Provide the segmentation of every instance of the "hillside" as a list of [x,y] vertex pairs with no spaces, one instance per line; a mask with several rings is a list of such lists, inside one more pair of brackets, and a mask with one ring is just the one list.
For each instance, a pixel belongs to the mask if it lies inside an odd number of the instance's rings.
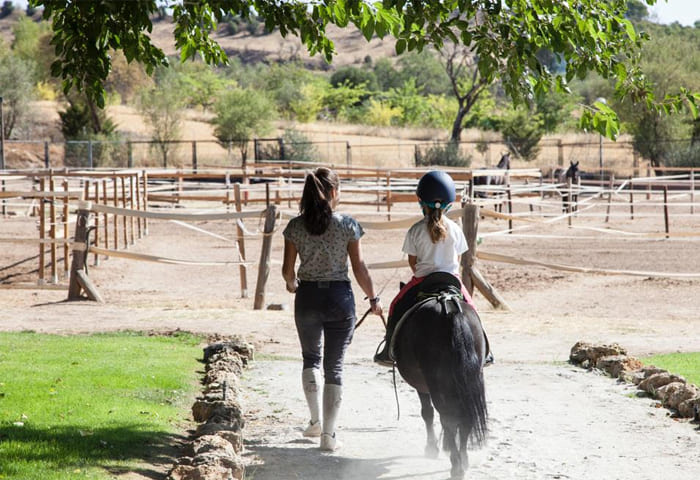
[[[384,39],[374,38],[368,43],[359,31],[353,27],[342,29],[332,24],[327,28],[329,37],[335,42],[337,54],[330,66],[320,55],[310,56],[297,37],[289,35],[284,39],[277,31],[267,34],[252,35],[244,30],[235,35],[227,35],[224,27],[212,36],[224,49],[230,58],[238,58],[245,63],[287,61],[297,58],[310,68],[324,70],[331,69],[346,65],[361,64],[368,55],[374,59],[395,56],[394,39],[388,36]],[[173,36],[174,25],[170,20],[154,21],[151,36],[153,43],[163,50],[168,56],[177,56]],[[9,46],[13,40],[12,27],[25,14],[22,9],[16,8],[11,15],[0,20],[0,36]],[[36,14],[34,18],[39,21],[40,15]]]

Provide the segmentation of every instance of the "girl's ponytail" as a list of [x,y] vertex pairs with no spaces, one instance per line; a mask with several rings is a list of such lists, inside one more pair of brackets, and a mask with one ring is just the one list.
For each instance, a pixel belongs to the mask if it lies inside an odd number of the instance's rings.
[[446,228],[442,220],[442,216],[443,212],[441,208],[432,208],[425,205],[427,220],[427,226],[432,243],[437,243],[446,238],[447,232]]
[[331,203],[333,191],[337,189],[338,185],[338,176],[331,170],[324,167],[320,167],[306,175],[304,187],[300,204],[300,214],[303,218],[306,229],[311,235],[319,235],[324,233],[330,224],[332,216],[332,208]]

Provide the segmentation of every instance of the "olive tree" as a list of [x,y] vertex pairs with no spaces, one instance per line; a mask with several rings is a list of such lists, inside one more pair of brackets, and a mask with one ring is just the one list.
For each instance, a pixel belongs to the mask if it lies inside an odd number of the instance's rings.
[[272,129],[272,122],[275,117],[275,108],[271,101],[260,92],[250,89],[235,89],[226,93],[215,106],[215,117],[212,122],[215,126],[214,134],[221,144],[228,147],[232,145],[239,149],[241,156],[242,166],[246,166],[250,141],[256,136],[268,134]]

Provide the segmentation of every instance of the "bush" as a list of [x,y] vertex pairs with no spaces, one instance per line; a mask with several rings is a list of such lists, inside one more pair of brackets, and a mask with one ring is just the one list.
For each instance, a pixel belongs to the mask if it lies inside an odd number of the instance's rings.
[[670,167],[683,167],[696,168],[700,167],[700,143],[685,145],[675,145],[668,149],[665,156],[665,166]]
[[11,1],[7,0],[3,2],[2,7],[0,7],[0,18],[4,18],[7,17],[13,13],[15,6],[14,8],[14,3]]
[[459,143],[454,142],[450,142],[445,144],[437,143],[429,147],[424,153],[417,147],[415,157],[416,166],[431,166],[435,165],[459,167],[467,167],[471,165],[471,156],[463,154],[460,150]]
[[393,107],[379,100],[371,99],[366,109],[365,123],[376,126],[389,126],[396,125],[402,116],[402,109],[398,107]]
[[498,129],[501,133],[511,152],[527,161],[535,159],[539,153],[540,148],[539,143],[544,133],[544,122],[539,114],[532,115],[530,112],[524,109],[517,109],[501,117],[498,121]]
[[375,74],[371,71],[360,69],[352,66],[340,67],[331,77],[330,82],[334,88],[338,88],[342,86],[346,86],[358,88],[365,88],[370,91],[376,91],[378,83]]
[[257,156],[257,160],[284,160],[298,162],[317,162],[321,158],[315,145],[303,133],[293,129],[286,129],[283,136],[278,142],[272,143],[266,143],[264,147],[258,149]]

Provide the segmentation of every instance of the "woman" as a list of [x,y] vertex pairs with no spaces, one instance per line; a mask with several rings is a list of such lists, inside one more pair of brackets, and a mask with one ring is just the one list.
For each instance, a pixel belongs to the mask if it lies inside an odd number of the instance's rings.
[[[285,242],[282,274],[289,292],[295,293],[295,322],[301,346],[303,360],[302,383],[311,417],[310,421],[304,432],[304,436],[321,437],[320,448],[325,451],[334,451],[340,446],[335,433],[335,426],[342,397],[342,372],[344,356],[352,337],[356,320],[354,298],[348,273],[348,256],[356,279],[368,299],[372,313],[379,315],[382,311],[379,298],[375,294],[373,283],[362,257],[360,239],[364,233],[359,223],[351,217],[333,212],[339,201],[339,182],[337,174],[328,168],[320,167],[307,175],[300,204],[300,214],[289,222],[284,231]],[[322,362],[325,380],[322,397],[322,420],[319,402],[320,367]],[[298,271],[294,272],[297,255],[301,259]]]
[[[389,345],[396,325],[401,316],[414,304],[419,285],[429,275],[436,272],[444,272],[454,275],[459,281],[462,295],[467,303],[476,309],[471,297],[459,278],[460,256],[467,251],[468,247],[463,231],[458,225],[447,217],[446,213],[456,198],[454,180],[444,171],[428,171],[419,181],[416,192],[424,217],[410,228],[405,237],[402,251],[408,255],[408,263],[414,275],[410,281],[404,285],[390,305],[386,334],[383,349],[375,355],[374,362],[386,365],[392,365],[393,361],[389,356]],[[487,341],[487,364],[494,360],[488,349],[488,339]]]

